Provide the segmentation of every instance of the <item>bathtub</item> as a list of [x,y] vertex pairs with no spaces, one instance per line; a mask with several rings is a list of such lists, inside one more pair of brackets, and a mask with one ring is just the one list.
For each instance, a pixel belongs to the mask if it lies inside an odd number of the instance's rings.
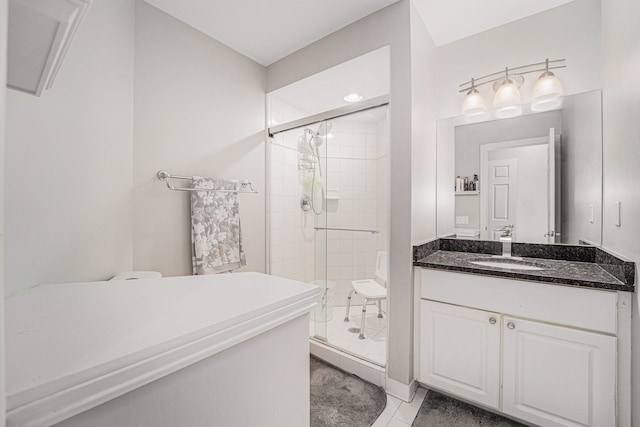
[[38,286],[6,299],[7,426],[42,426],[47,425],[76,426],[260,426],[309,425],[309,354],[308,333],[309,311],[315,306],[318,290],[316,286],[257,273],[229,274],[112,282],[96,282]]

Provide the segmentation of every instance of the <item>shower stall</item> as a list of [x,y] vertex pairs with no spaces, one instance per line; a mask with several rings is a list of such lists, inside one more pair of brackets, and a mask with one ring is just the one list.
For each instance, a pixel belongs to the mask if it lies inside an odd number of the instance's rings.
[[[348,107],[301,119],[292,114],[286,124],[270,127],[269,160],[270,187],[269,202],[269,272],[274,275],[317,284],[321,289],[319,304],[311,317],[310,338],[382,367],[386,364],[387,320],[386,288],[389,284],[386,275],[388,259],[389,165],[388,108],[386,99],[378,99],[359,107]],[[272,100],[271,110],[293,111],[285,105]],[[354,290],[353,281],[365,283],[370,286]],[[368,289],[376,289],[378,299],[367,294]],[[363,306],[366,296],[370,304]]]

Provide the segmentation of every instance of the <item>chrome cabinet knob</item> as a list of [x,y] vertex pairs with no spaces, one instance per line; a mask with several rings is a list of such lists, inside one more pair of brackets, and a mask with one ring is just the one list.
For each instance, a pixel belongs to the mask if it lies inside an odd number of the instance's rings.
[[495,317],[492,317],[489,319],[489,323],[493,325],[494,323],[495,325],[497,321]]
[[507,324],[507,328],[511,329],[515,329],[515,324],[512,322],[508,322]]

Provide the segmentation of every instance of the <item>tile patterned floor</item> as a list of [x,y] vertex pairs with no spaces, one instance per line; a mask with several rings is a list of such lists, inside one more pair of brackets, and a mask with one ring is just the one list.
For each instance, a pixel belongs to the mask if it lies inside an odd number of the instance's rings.
[[327,323],[327,337],[330,344],[383,366],[386,364],[387,333],[387,314],[383,310],[383,319],[377,317],[378,310],[376,306],[371,305],[367,307],[365,323],[365,339],[362,340],[358,338],[358,333],[349,332],[349,328],[359,328],[361,324],[362,314],[362,305],[352,306],[350,311],[349,322],[344,321],[346,311],[344,307],[338,307],[334,308]]
[[416,392],[412,401],[408,403],[401,400],[393,396],[387,394],[387,404],[383,412],[371,427],[405,427],[410,426],[415,418],[426,395],[427,389],[420,387]]

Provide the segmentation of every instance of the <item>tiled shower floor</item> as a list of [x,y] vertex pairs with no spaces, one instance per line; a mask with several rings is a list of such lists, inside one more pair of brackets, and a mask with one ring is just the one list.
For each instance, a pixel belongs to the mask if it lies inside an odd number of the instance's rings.
[[386,366],[387,326],[387,314],[383,310],[383,319],[377,317],[378,310],[377,306],[371,305],[367,306],[367,311],[365,323],[365,339],[362,340],[358,338],[358,333],[350,332],[349,328],[359,328],[361,323],[362,315],[362,305],[355,305],[351,307],[350,313],[349,322],[344,321],[346,307],[336,307],[329,310],[327,324],[327,339],[329,344],[361,357],[382,366]]

